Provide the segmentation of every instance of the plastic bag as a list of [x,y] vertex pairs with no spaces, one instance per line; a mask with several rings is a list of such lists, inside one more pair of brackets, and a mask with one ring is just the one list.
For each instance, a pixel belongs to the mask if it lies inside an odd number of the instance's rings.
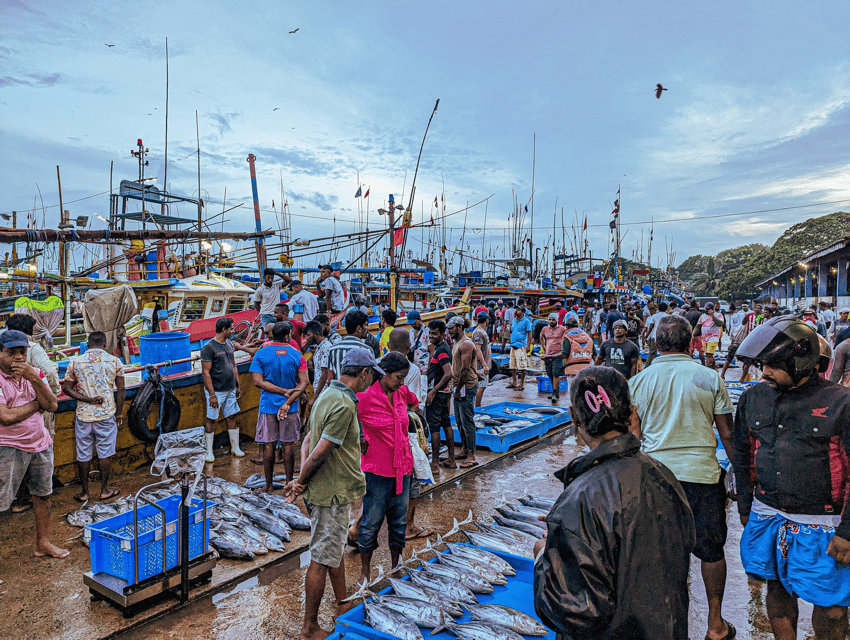
[[434,484],[434,479],[427,455],[420,446],[417,433],[408,433],[409,437],[410,447],[413,458],[413,477],[418,480],[427,484]]
[[195,476],[189,490],[188,499],[191,500],[194,491],[200,478],[205,464],[206,448],[203,427],[189,429],[161,434],[157,442],[150,471],[152,475],[161,476],[167,471],[167,476],[176,478],[192,472]]

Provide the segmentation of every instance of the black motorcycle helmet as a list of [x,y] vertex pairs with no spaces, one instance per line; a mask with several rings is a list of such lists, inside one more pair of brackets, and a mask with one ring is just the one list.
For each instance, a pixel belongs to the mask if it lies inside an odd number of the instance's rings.
[[795,385],[801,380],[815,372],[818,366],[820,357],[820,344],[816,330],[809,324],[796,319],[795,317],[786,315],[774,318],[755,328],[739,346],[736,356],[744,360],[779,368],[787,372]]

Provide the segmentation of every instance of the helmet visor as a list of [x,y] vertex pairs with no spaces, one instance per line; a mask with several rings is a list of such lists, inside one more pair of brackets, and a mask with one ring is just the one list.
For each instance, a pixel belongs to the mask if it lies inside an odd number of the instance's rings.
[[751,360],[760,363],[769,363],[782,361],[793,355],[793,347],[794,341],[782,331],[772,324],[762,324],[755,328],[740,345],[736,353],[737,357]]

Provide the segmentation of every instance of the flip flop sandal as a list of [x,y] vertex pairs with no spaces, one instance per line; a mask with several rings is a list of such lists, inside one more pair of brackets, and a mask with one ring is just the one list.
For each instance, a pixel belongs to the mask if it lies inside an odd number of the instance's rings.
[[407,536],[405,541],[409,541],[417,539],[428,538],[435,534],[431,529],[425,528],[418,533],[412,536]]
[[[736,629],[732,623],[724,620],[728,627],[728,633],[720,640],[731,640],[736,637],[736,633],[737,633]],[[706,636],[706,640],[709,640],[708,636]]]

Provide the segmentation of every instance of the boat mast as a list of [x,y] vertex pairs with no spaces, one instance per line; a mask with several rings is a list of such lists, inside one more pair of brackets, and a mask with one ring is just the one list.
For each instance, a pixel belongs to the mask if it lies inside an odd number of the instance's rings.
[[[59,245],[59,263],[60,275],[62,279],[62,297],[64,302],[65,312],[65,324],[66,344],[71,345],[71,320],[70,297],[70,288],[68,280],[69,261],[68,258],[68,248],[63,240]],[[60,170],[57,164],[57,179],[60,204],[60,223],[59,228],[64,230],[72,228],[68,221],[68,212],[64,210],[62,195]]]
[[[255,227],[258,234],[262,234],[262,226],[258,195],[255,165],[256,156],[249,154],[247,160],[249,164],[253,198],[253,202],[255,218]],[[262,235],[256,236],[256,247],[259,273],[261,278],[266,265],[266,252]]]

